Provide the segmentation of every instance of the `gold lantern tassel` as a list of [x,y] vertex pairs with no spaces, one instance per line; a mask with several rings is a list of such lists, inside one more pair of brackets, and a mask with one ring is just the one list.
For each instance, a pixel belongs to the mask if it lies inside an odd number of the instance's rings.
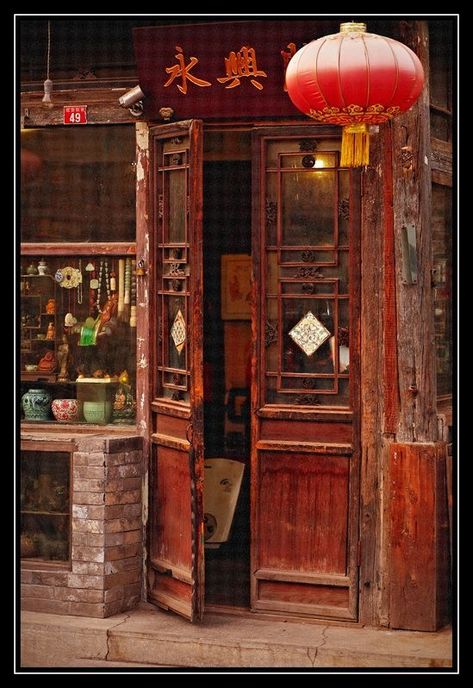
[[368,165],[369,161],[369,135],[366,123],[357,123],[350,125],[344,126],[342,136],[341,159],[340,163],[341,167],[358,167]]

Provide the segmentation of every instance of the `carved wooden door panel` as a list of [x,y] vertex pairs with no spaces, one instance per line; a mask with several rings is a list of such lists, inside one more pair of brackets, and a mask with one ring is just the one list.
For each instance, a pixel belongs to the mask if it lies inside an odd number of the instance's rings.
[[340,619],[357,618],[359,451],[359,213],[359,172],[339,168],[339,142],[330,127],[283,127],[254,131],[254,173],[253,254],[255,288],[254,329],[255,335],[252,430],[252,609]]
[[204,580],[203,520],[203,375],[202,348],[203,327],[202,312],[202,122],[194,120],[150,128],[150,145],[153,197],[153,232],[150,238],[154,272],[149,302],[153,357],[151,369],[153,396],[151,403],[152,415],[150,490],[148,596],[151,601],[195,621],[202,619]]

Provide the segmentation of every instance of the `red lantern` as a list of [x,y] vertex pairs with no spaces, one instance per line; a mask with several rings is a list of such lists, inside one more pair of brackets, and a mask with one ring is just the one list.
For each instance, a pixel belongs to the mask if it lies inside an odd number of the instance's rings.
[[326,36],[311,42],[296,52],[290,61],[286,73],[286,84],[288,93],[295,106],[309,116],[320,122],[343,126],[341,165],[351,167],[367,165],[369,157],[369,137],[367,124],[381,124],[409,109],[416,101],[422,90],[424,82],[424,72],[420,61],[413,51],[405,45],[393,39],[366,32],[366,24],[350,22],[341,24],[340,33]]

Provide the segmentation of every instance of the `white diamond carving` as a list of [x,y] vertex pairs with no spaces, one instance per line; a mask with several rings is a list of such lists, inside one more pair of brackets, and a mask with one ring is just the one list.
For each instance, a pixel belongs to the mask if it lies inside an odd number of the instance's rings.
[[331,335],[330,331],[313,315],[312,311],[308,311],[304,317],[292,328],[289,334],[295,342],[304,352],[307,356],[311,356]]
[[180,309],[179,309],[174,320],[170,333],[172,337],[177,350],[179,354],[180,354],[185,345],[186,337],[186,325],[185,320],[182,313]]

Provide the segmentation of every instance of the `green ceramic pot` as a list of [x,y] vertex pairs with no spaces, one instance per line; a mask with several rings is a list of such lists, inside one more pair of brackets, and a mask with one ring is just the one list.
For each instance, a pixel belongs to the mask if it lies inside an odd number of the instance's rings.
[[29,389],[22,397],[22,406],[26,420],[41,421],[50,419],[50,408],[52,397],[51,393],[49,391],[42,389]]

